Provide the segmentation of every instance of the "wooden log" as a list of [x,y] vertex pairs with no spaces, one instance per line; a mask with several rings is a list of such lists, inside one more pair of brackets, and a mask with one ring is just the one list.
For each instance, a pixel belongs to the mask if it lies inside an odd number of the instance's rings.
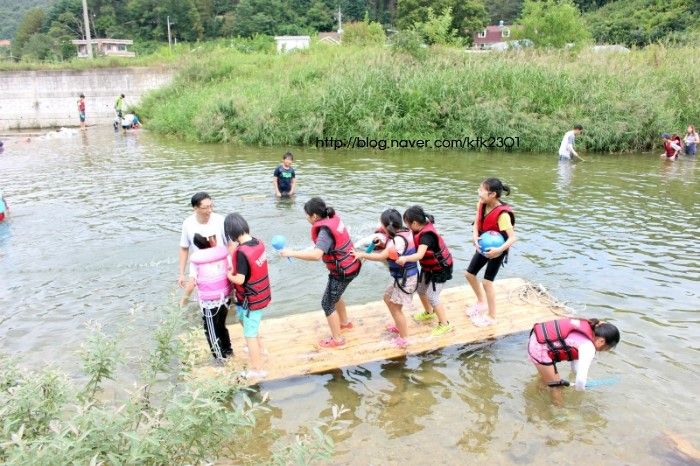
[[[358,365],[372,361],[392,359],[411,354],[417,354],[452,346],[471,344],[530,330],[534,324],[563,316],[566,308],[550,296],[543,287],[531,284],[521,279],[513,278],[494,281],[496,291],[497,323],[486,327],[475,327],[466,313],[466,308],[475,302],[473,292],[466,285],[442,290],[441,301],[445,304],[449,321],[455,326],[454,330],[437,338],[430,335],[438,320],[418,323],[410,315],[423,309],[419,299],[415,294],[413,310],[404,309],[408,321],[409,345],[404,349],[394,346],[391,341],[394,336],[385,329],[393,320],[384,302],[376,301],[347,307],[348,315],[355,328],[342,333],[347,342],[343,347],[328,349],[319,347],[318,342],[330,334],[323,311],[305,312],[268,319],[263,317],[261,332],[265,347],[269,354],[264,360],[264,369],[268,372],[267,381],[326,371],[338,368]],[[209,365],[194,368],[192,375],[196,378],[233,377],[248,365],[248,356],[242,349],[245,345],[241,324],[228,325],[234,348],[234,357],[229,359],[223,367]],[[255,383],[260,380],[250,380],[243,383]],[[207,344],[202,337],[202,346]]]

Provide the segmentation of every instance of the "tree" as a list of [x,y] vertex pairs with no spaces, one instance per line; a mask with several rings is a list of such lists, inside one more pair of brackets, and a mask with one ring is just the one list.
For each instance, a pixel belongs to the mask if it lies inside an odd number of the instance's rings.
[[457,30],[452,27],[453,20],[451,8],[447,7],[440,16],[434,14],[432,8],[428,8],[428,18],[426,22],[422,23],[415,23],[414,27],[417,31],[421,32],[424,39],[428,44],[451,45],[461,45],[461,41],[457,36]]
[[399,0],[398,5],[396,23],[399,29],[407,30],[417,23],[425,23],[429,17],[429,11],[440,11],[444,12],[447,8],[451,9],[453,18],[452,28],[457,30],[459,35],[465,37],[470,41],[473,33],[482,29],[488,23],[489,17],[483,0]]
[[21,56],[25,44],[30,40],[31,36],[40,32],[43,27],[45,19],[45,14],[43,9],[39,8],[35,8],[28,11],[23,18],[17,29],[12,45],[12,51],[15,56]]
[[519,17],[522,10],[523,0],[490,0],[487,4],[487,8],[491,24],[498,24],[501,20],[506,24],[511,24]]
[[613,2],[586,16],[591,28],[592,34],[596,41],[601,43],[622,44],[630,46],[643,46],[689,30],[699,24],[693,11],[695,1],[689,0],[669,0],[665,1],[651,0],[630,0],[623,2]]
[[537,47],[563,47],[569,43],[580,45],[591,40],[591,35],[576,6],[569,0],[544,0],[540,1],[532,0],[525,0],[522,16],[519,22],[523,29],[518,33],[519,37],[531,39]]

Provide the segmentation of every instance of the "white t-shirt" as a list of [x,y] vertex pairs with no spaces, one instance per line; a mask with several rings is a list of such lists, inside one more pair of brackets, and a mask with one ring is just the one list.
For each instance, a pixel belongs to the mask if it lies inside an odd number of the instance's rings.
[[[194,212],[183,221],[180,243],[180,247],[190,249],[190,251],[199,249],[195,245],[193,241],[196,232],[208,239],[212,247],[218,245],[226,246],[224,228],[224,220],[223,216],[212,212],[208,222],[204,224],[198,222]],[[190,263],[190,268],[189,273],[190,277],[194,277],[194,270]]]
[[566,132],[562,140],[559,150],[559,155],[566,157],[571,157],[571,152],[573,148],[575,140],[575,134],[574,130],[569,130],[571,131]]

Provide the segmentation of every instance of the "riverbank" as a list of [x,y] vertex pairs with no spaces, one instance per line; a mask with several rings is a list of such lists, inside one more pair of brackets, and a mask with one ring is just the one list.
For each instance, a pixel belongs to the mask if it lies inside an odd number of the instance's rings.
[[230,49],[211,49],[189,61],[178,73],[172,84],[149,94],[138,110],[150,129],[192,141],[265,145],[316,145],[319,140],[334,137],[346,142],[353,140],[460,140],[480,138],[513,138],[512,150],[553,152],[558,147],[562,134],[577,122],[587,129],[576,143],[587,151],[607,152],[646,151],[658,144],[661,131],[682,131],[686,126],[700,121],[700,109],[692,103],[700,78],[686,70],[696,68],[700,60],[694,50],[653,46],[626,54],[530,50],[505,53],[470,54],[463,50],[432,48],[424,62],[386,48],[318,47],[292,54],[245,53]]

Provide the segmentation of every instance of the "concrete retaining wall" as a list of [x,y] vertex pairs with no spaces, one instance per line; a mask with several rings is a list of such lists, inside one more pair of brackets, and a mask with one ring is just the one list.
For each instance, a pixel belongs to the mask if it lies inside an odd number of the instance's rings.
[[124,93],[127,106],[138,103],[141,96],[147,92],[169,83],[173,75],[173,70],[154,68],[117,68],[74,71],[68,70],[53,70],[0,72],[0,130],[31,128],[42,128],[79,125],[77,102],[80,92],[86,95],[86,121],[87,125],[102,124],[111,124],[114,119],[114,101],[119,94]]

